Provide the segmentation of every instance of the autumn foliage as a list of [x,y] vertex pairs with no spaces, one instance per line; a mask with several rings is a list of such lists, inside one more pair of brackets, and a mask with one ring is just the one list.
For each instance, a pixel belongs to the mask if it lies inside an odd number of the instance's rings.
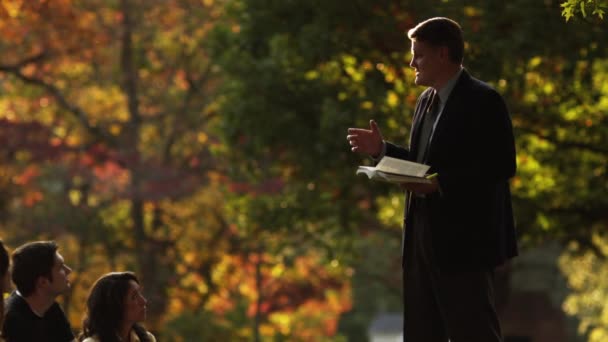
[[[286,265],[278,251],[253,252],[248,244],[258,238],[248,235],[246,227],[230,218],[225,209],[232,194],[243,197],[282,192],[284,180],[272,179],[253,186],[224,175],[229,166],[220,156],[224,148],[216,130],[219,123],[217,86],[221,80],[206,48],[209,33],[224,12],[222,2],[185,0],[160,1],[8,1],[0,1],[0,130],[2,187],[0,237],[13,248],[26,241],[37,239],[57,239],[68,264],[74,269],[72,291],[63,301],[74,328],[78,329],[88,288],[99,275],[112,270],[134,270],[141,276],[149,303],[148,326],[160,336],[180,340],[186,334],[169,323],[189,313],[209,312],[213,318],[201,323],[207,330],[220,329],[233,338],[252,336],[254,327],[246,321],[256,320],[256,333],[310,339],[320,333],[327,336],[336,335],[338,316],[350,307],[349,286],[341,268],[330,267],[313,251],[296,255],[294,264]],[[249,318],[244,321],[228,318],[237,315]],[[312,322],[298,327],[302,320]]]

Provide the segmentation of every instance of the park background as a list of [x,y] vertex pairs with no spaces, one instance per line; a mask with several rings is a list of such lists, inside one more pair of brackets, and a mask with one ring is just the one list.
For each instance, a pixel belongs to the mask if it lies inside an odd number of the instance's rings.
[[522,256],[499,271],[498,304],[505,333],[515,341],[608,341],[608,234],[608,21],[603,16],[607,1],[509,0],[376,1],[350,0],[1,0],[0,13],[0,236],[11,250],[28,240],[55,239],[72,271],[72,290],[60,300],[75,329],[79,329],[88,289],[101,274],[114,270],[133,270],[140,276],[149,302],[147,326],[163,341],[368,341],[380,317],[397,317],[401,310],[400,242],[404,195],[396,188],[355,176],[356,165],[370,162],[350,152],[345,136],[347,127],[364,127],[375,118],[388,140],[405,144],[417,96],[423,89],[413,85],[407,29],[432,16],[450,16],[463,26],[466,43],[465,67],[475,76],[491,83],[505,98],[512,114],[518,152],[518,172],[511,185]]

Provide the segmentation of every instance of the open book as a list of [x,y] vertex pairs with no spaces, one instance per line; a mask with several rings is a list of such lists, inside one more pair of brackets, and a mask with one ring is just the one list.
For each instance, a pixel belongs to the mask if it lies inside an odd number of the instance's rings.
[[385,156],[381,160],[375,167],[363,166],[359,166],[355,174],[363,174],[367,175],[369,179],[383,181],[393,183],[429,183],[433,182],[425,177],[426,173],[430,167],[426,165],[395,158]]

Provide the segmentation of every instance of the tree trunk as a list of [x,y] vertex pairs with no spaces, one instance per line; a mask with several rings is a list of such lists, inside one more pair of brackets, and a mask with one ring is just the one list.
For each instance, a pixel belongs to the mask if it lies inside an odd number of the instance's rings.
[[[130,215],[132,222],[132,229],[135,247],[138,275],[144,285],[144,292],[149,301],[148,304],[149,322],[154,327],[164,313],[166,305],[166,290],[164,272],[162,272],[162,257],[164,253],[147,234],[144,217],[144,210],[145,200],[141,190],[142,186],[144,167],[139,149],[141,122],[141,116],[139,111],[138,76],[138,70],[134,62],[133,36],[134,23],[132,16],[134,12],[130,0],[121,0],[121,6],[123,14],[123,31],[121,43],[121,68],[123,75],[123,90],[126,95],[129,114],[129,121],[125,136],[125,150],[127,162],[131,175],[131,208]],[[149,227],[153,229],[158,227]]]

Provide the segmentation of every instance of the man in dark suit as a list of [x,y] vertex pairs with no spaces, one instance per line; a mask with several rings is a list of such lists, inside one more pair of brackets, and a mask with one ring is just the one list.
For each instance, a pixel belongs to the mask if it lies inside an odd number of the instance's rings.
[[403,185],[407,195],[403,243],[404,291],[404,341],[409,342],[487,342],[503,341],[494,303],[493,282],[494,269],[517,254],[509,181],[516,169],[514,137],[507,108],[501,96],[490,86],[474,78],[462,67],[464,43],[460,26],[448,18],[431,18],[407,32],[412,44],[412,59],[410,65],[416,72],[415,84],[429,87],[419,97],[415,110],[408,149],[383,140],[380,130],[374,121],[370,121],[370,129],[349,128],[347,138],[353,151],[367,154],[377,161],[385,155],[430,165],[429,173],[437,173],[431,184],[413,184]]

